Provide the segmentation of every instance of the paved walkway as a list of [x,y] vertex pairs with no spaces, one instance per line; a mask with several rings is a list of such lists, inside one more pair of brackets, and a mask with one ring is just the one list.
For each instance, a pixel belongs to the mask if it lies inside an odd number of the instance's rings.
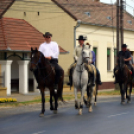
[[[17,102],[31,101],[32,100],[36,98],[36,97],[40,97],[40,91],[37,90],[36,92],[29,92],[29,93],[25,95],[13,93],[13,94],[9,96],[5,96],[1,97],[0,98],[16,98],[17,100]],[[63,95],[70,95],[68,94],[73,95],[74,93],[74,92],[69,90],[68,89],[68,92],[66,88],[65,91],[64,90]],[[49,91],[45,91],[45,95],[49,96]],[[112,91],[110,90],[99,90],[99,92],[106,91]]]

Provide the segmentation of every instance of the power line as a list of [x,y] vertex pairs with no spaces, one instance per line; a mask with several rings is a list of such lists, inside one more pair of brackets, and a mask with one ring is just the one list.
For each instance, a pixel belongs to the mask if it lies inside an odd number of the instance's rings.
[[[97,31],[106,26],[107,26],[108,23],[109,23],[109,19],[107,23],[98,28],[91,32],[87,32],[77,31],[78,32],[89,34],[91,34]],[[114,19],[116,16],[113,18]]]

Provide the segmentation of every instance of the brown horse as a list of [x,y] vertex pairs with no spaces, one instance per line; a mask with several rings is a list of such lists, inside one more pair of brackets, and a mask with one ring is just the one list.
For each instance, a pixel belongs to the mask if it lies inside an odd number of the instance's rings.
[[[44,98],[45,94],[45,88],[48,88],[50,91],[50,110],[54,110],[55,113],[57,113],[58,101],[58,99],[61,99],[63,101],[62,95],[63,89],[64,72],[62,69],[61,72],[62,70],[61,74],[62,74],[60,78],[60,80],[58,84],[58,88],[57,92],[54,92],[55,75],[54,66],[53,68],[49,61],[49,60],[45,58],[43,54],[39,51],[38,52],[37,47],[34,51],[32,47],[31,50],[31,57],[30,66],[30,70],[34,72],[36,70],[38,70],[38,81],[39,81],[38,83],[42,99],[42,109],[40,115],[40,116],[44,116],[45,108],[45,96]],[[53,96],[55,101],[55,106],[53,106]]]
[[[124,61],[124,57],[123,56],[119,56],[118,62],[118,66],[116,71],[115,72],[116,78],[118,82],[120,87],[121,99],[121,103],[124,104],[125,102],[125,92],[126,94],[126,98],[128,103],[132,102],[131,101],[132,84],[132,73],[131,71],[125,63]],[[128,84],[129,86],[130,84],[129,95],[127,94],[128,86]]]

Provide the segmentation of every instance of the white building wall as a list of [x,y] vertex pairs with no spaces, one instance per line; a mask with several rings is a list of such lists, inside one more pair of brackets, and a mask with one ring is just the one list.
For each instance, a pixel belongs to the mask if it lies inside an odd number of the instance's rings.
[[[85,42],[89,42],[92,46],[91,49],[93,49],[93,47],[97,47],[97,66],[100,71],[102,80],[103,82],[107,82],[114,81],[113,77],[114,61],[114,48],[116,48],[116,29],[114,29],[114,33],[112,28],[105,27],[101,27],[101,28],[97,26],[85,25],[81,25],[81,26],[77,28],[76,33],[76,37],[77,39],[79,35],[83,35],[87,36],[87,41]],[[124,34],[124,43],[126,43],[131,51],[134,51],[134,37],[133,39],[134,32],[126,31],[125,29]],[[110,48],[111,52],[111,69],[109,70],[107,70],[107,48]],[[76,45],[78,45],[78,41],[76,41]]]

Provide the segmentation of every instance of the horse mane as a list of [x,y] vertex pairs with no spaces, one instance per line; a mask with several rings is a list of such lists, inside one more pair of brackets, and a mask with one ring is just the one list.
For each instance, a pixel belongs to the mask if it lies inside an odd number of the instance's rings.
[[43,53],[40,51],[37,52],[40,53],[42,63],[45,64],[45,60],[49,65],[50,63],[49,59],[45,58]]

